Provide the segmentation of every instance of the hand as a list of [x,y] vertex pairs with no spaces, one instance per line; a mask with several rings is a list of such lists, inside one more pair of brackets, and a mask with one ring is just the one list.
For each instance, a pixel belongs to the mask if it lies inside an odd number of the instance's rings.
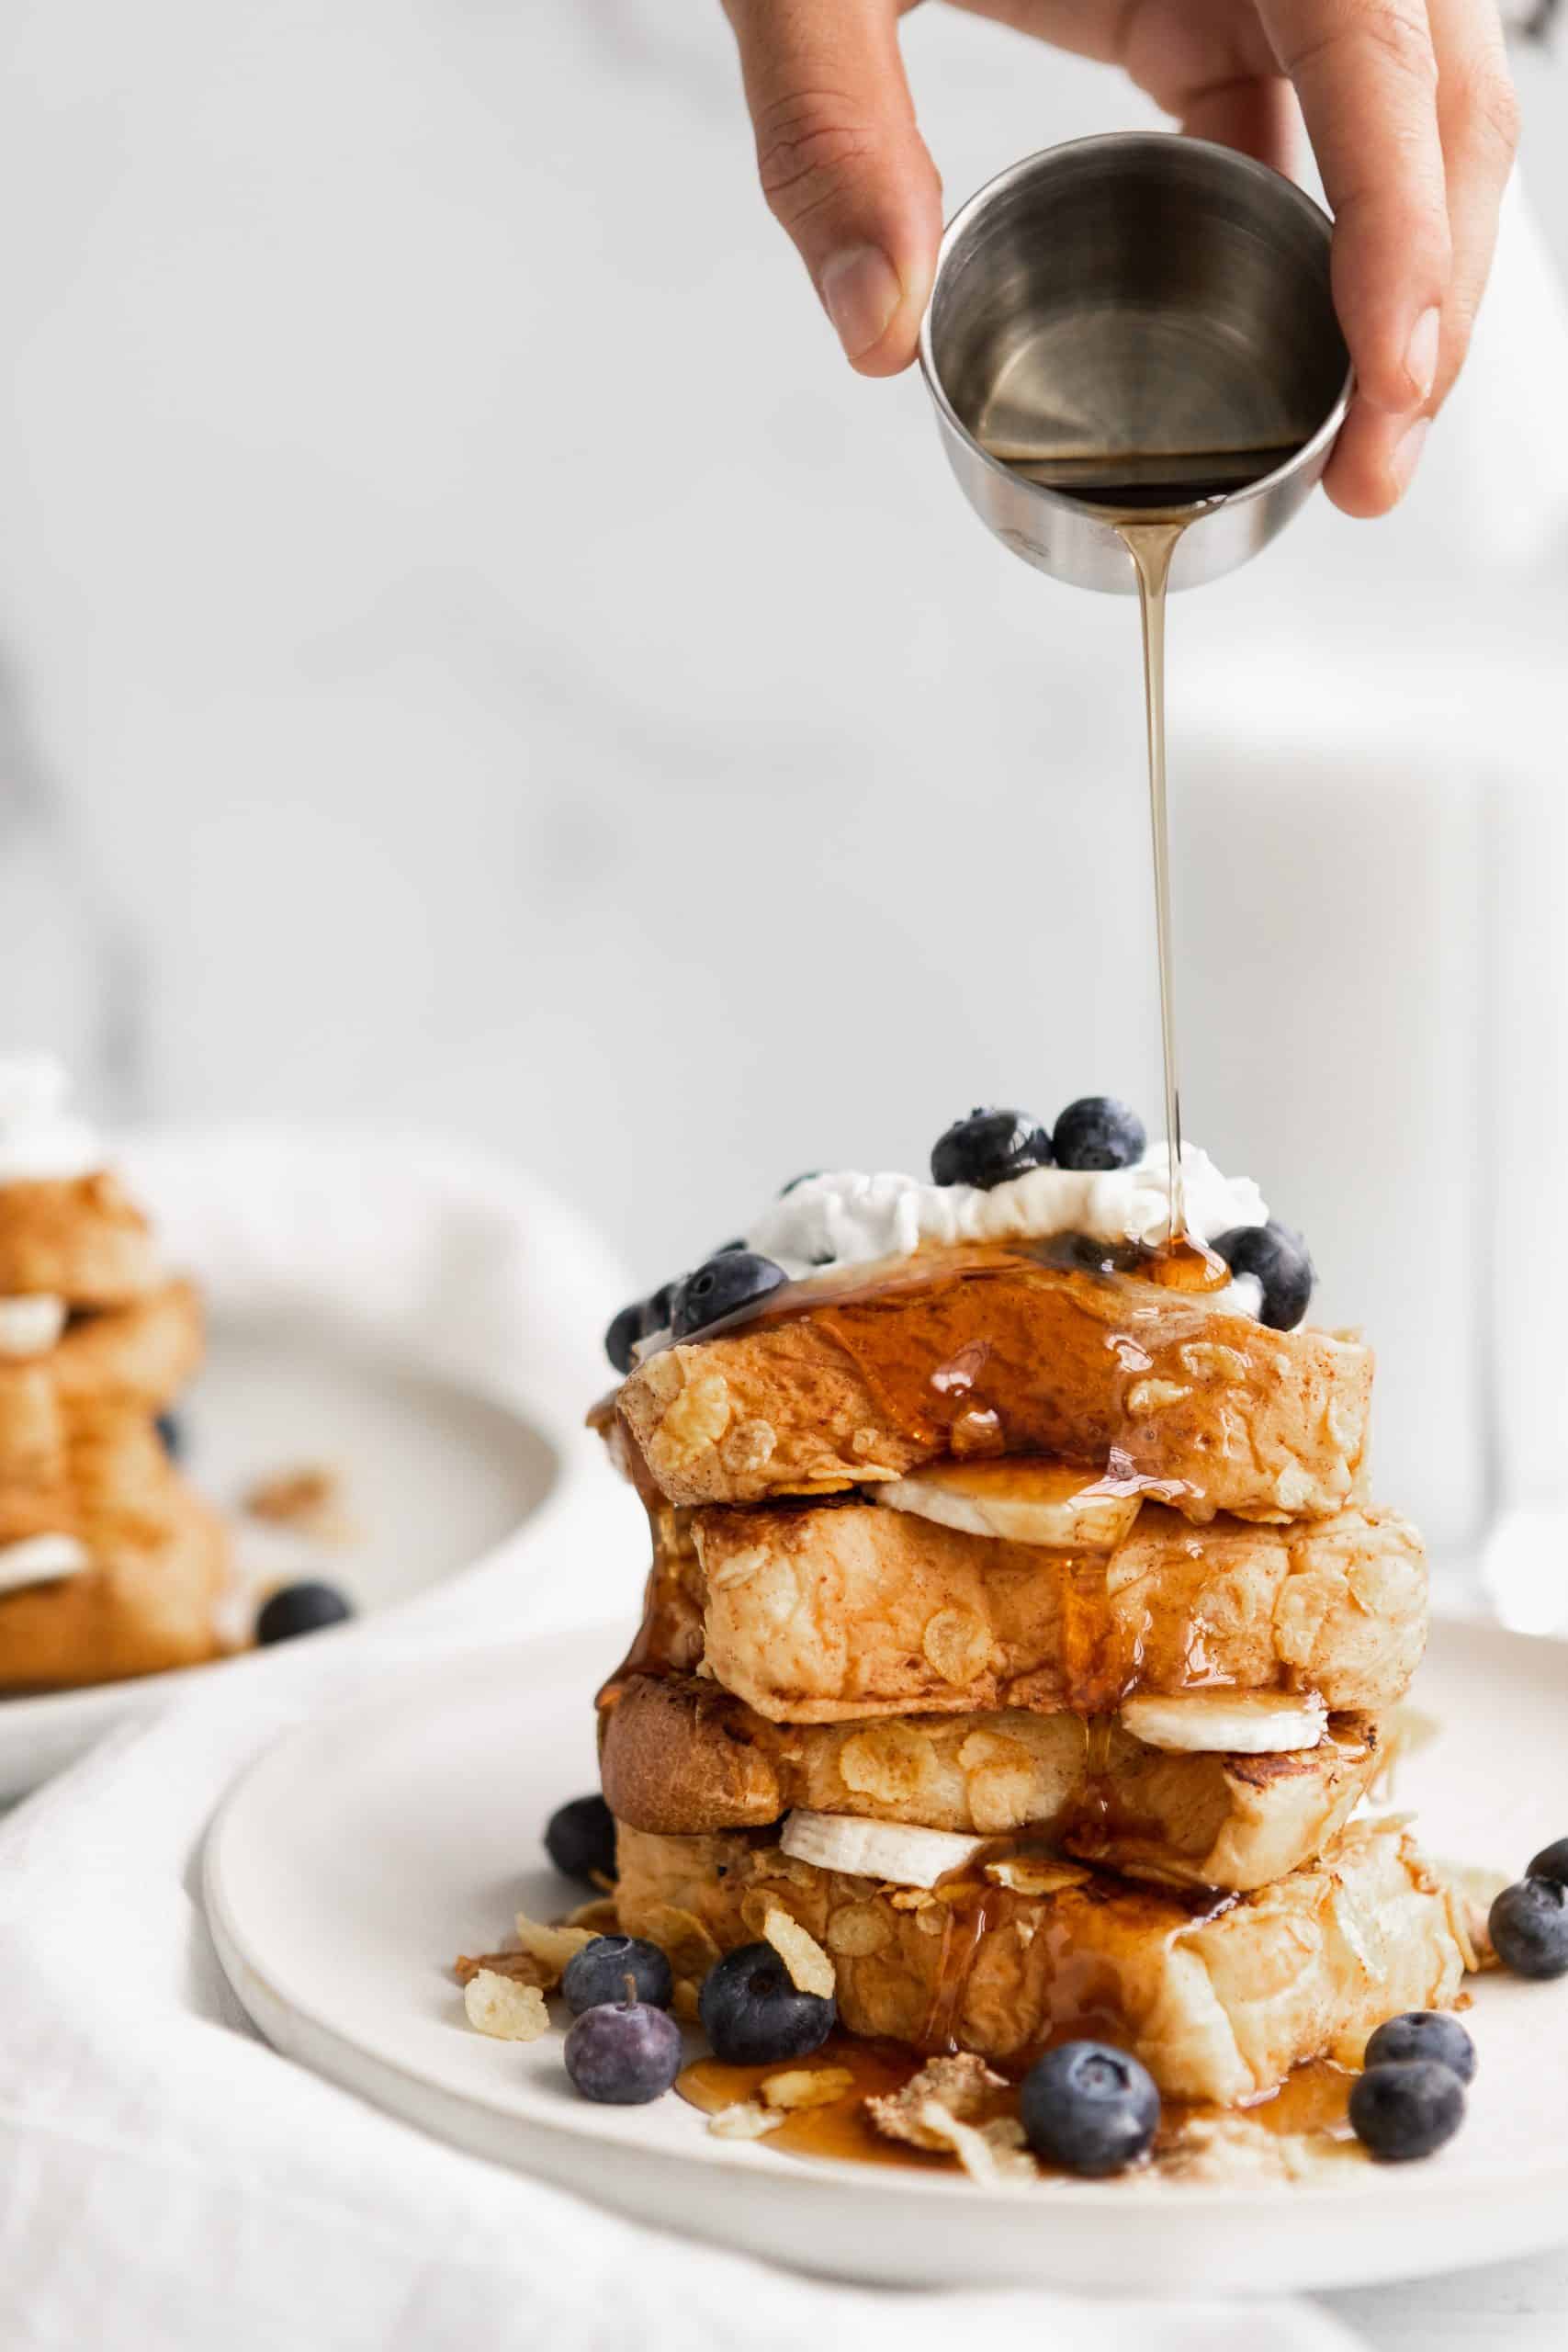
[[[1348,514],[1382,514],[1408,487],[1427,426],[1459,372],[1491,263],[1501,198],[1516,150],[1517,109],[1495,0],[955,0],[958,4],[1087,56],[1115,62],[1189,133],[1224,142],[1286,170],[1298,98],[1335,218],[1333,276],[1336,305],[1356,369],[1357,391],[1325,480],[1330,495]],[[918,130],[897,41],[897,21],[918,0],[723,0],[739,41],[764,195],[800,252],[852,366],[872,377],[899,372],[914,356],[941,233],[940,178]]]

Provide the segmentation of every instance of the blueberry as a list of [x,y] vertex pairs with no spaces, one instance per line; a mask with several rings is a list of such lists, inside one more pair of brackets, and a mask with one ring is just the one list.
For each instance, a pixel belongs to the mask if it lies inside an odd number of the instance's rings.
[[714,1965],[704,1982],[699,1998],[699,2016],[716,2056],[727,2064],[764,2064],[806,2056],[821,2047],[837,2020],[837,2001],[796,1989],[779,1953],[765,1941],[739,1948]]
[[595,1792],[569,1802],[553,1813],[547,1826],[544,1841],[550,1860],[563,1875],[589,1885],[614,1880],[616,1874],[615,1822],[603,1796]]
[[605,1352],[615,1370],[624,1377],[632,1372],[636,1361],[633,1351],[634,1343],[641,1337],[645,1302],[634,1301],[620,1310],[608,1326],[604,1340]]
[[1020,2112],[1029,2146],[1049,2161],[1085,2177],[1116,2173],[1147,2153],[1160,2121],[1160,2098],[1152,2077],[1137,2059],[1111,2046],[1089,2041],[1075,2041],[1048,2051],[1028,2072],[1021,2086]]
[[595,1937],[574,1954],[563,1973],[560,1990],[575,2016],[593,2007],[625,2001],[626,1977],[632,1977],[638,2001],[655,2007],[669,2007],[674,1992],[671,1965],[661,1950],[644,1939],[617,1934]]
[[185,1434],[182,1421],[175,1413],[166,1411],[157,1416],[154,1423],[155,1430],[170,1460],[179,1461],[185,1453]]
[[1113,1097],[1087,1097],[1074,1102],[1060,1114],[1053,1133],[1053,1147],[1056,1164],[1065,1169],[1082,1170],[1109,1170],[1132,1166],[1142,1158],[1147,1142],[1145,1125],[1134,1112]]
[[1568,1885],[1568,1838],[1558,1839],[1537,1854],[1528,1865],[1526,1876],[1529,1878],[1540,1877]]
[[682,2064],[681,2030],[665,2009],[638,2001],[623,1999],[619,2004],[595,2006],[583,2010],[568,2031],[563,2050],[567,2072],[580,2095],[600,2104],[643,2104],[661,2097],[672,2086]]
[[1362,2074],[1352,2087],[1348,2117],[1356,2135],[1373,2156],[1388,2162],[1412,2161],[1429,2155],[1455,2134],[1465,2118],[1466,2101],[1463,2081],[1448,2066],[1430,2057],[1378,2064]]
[[683,1339],[765,1297],[787,1280],[783,1269],[772,1260],[743,1249],[717,1253],[676,1285],[671,1309],[671,1329],[676,1340]]
[[1251,1274],[1260,1282],[1262,1293],[1258,1319],[1268,1327],[1283,1330],[1293,1329],[1305,1314],[1316,1276],[1304,1240],[1291,1229],[1272,1220],[1262,1227],[1232,1228],[1211,1244],[1235,1275]]
[[355,1614],[351,1602],[334,1587],[325,1582],[307,1580],[283,1587],[269,1596],[258,1614],[254,1628],[257,1645],[266,1646],[342,1623]]
[[1502,1891],[1492,1905],[1489,1921],[1492,1942],[1498,1957],[1512,1973],[1528,1978],[1551,1979],[1568,1973],[1568,1884],[1546,1875],[1531,1875]]
[[986,1191],[1032,1170],[1053,1164],[1052,1140],[1048,1133],[1032,1114],[1017,1109],[977,1108],[948,1127],[932,1149],[931,1166],[933,1182],[942,1186],[963,1183]]
[[1376,2030],[1367,2043],[1362,2062],[1365,2068],[1427,2059],[1446,2066],[1465,2084],[1473,2078],[1477,2064],[1474,2045],[1465,2028],[1453,2017],[1432,2011],[1410,2011],[1388,2019]]
[[645,1299],[634,1301],[619,1311],[605,1331],[604,1345],[612,1365],[623,1377],[628,1375],[635,1366],[634,1343],[651,1337],[669,1327],[674,1283],[665,1283]]

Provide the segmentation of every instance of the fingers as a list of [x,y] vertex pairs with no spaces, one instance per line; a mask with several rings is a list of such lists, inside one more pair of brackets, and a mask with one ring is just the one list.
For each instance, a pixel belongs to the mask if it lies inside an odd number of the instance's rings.
[[1437,106],[1438,65],[1426,10],[1417,0],[1262,0],[1262,12],[1283,68],[1295,85],[1336,223],[1332,268],[1336,306],[1357,373],[1359,402],[1389,417],[1413,418],[1432,392],[1438,363],[1441,314],[1450,278],[1451,251]]
[[1438,67],[1438,124],[1445,157],[1453,265],[1449,297],[1444,308],[1433,409],[1446,397],[1464,360],[1495,245],[1500,208],[1517,145],[1518,108],[1507,64],[1500,17],[1491,0],[1431,0],[1430,17]]
[[1424,446],[1428,424],[1455,381],[1466,352],[1495,244],[1499,209],[1517,143],[1517,111],[1497,13],[1491,0],[1431,0],[1429,21],[1437,70],[1435,119],[1444,160],[1450,262],[1435,347],[1432,382],[1427,397],[1409,413],[1381,413],[1359,397],[1335,450],[1325,481],[1331,498],[1353,516],[1373,516],[1388,511],[1408,489]]
[[724,0],[739,45],[743,81],[756,139],[760,179],[771,210],[794,240],[849,359],[862,373],[884,377],[906,367],[914,355],[941,235],[941,183],[917,128],[897,41],[897,0]]

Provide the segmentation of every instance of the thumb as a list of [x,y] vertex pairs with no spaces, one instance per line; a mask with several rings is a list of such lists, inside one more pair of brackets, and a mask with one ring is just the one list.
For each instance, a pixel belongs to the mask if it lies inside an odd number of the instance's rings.
[[886,377],[905,368],[914,356],[942,232],[939,177],[918,130],[897,41],[898,0],[724,0],[739,42],[744,87],[755,133],[761,183],[771,210],[795,243],[851,363],[863,374]]

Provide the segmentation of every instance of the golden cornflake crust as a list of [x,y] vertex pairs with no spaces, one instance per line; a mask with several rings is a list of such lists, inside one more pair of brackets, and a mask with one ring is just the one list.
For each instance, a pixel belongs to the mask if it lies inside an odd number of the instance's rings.
[[1086,2030],[1120,2041],[1144,2061],[1166,2097],[1235,2105],[1274,2089],[1294,2065],[1319,2055],[1358,2064],[1371,2030],[1405,2008],[1449,2007],[1460,1991],[1464,1967],[1446,1891],[1427,1892],[1426,1866],[1404,1831],[1355,1825],[1315,1861],[1249,1896],[1201,1905],[1110,1878],[1033,1897],[990,1886],[909,1913],[858,1879],[794,1863],[746,1834],[674,1839],[621,1828],[617,1909],[624,1932],[649,1936],[653,1905],[669,1903],[703,1916],[716,1943],[728,1950],[752,1939],[756,1907],[785,1908],[819,1947],[829,1948],[833,1917],[848,1906],[881,1903],[889,1934],[877,1951],[837,1959],[836,1989],[841,2024],[852,2033],[920,2044],[950,2034],[956,2045],[998,2064],[1032,2052],[1062,2028],[1069,1991],[1095,1988]]
[[831,1505],[701,1510],[679,1532],[680,1547],[656,1564],[644,1645],[661,1666],[687,1670],[698,1663],[761,1713],[793,1723],[1010,1706],[1102,1713],[1135,1691],[1175,1692],[1191,1686],[1317,1690],[1330,1708],[1384,1708],[1402,1697],[1423,1654],[1427,1623],[1427,1576],[1420,1536],[1395,1512],[1358,1507],[1303,1526],[1268,1528],[1221,1516],[1200,1532],[1176,1511],[1147,1502],[1111,1554],[1093,1559],[964,1532],[855,1500]]
[[[773,1724],[725,1692],[693,1679],[632,1677],[604,1722],[601,1767],[604,1796],[619,1820],[669,1837],[770,1825],[795,1807],[991,1838],[1028,1829],[1103,1866],[1165,1883],[1246,1892],[1298,1867],[1342,1828],[1380,1770],[1376,1719],[1337,1713],[1317,1748],[1269,1757],[1169,1752],[1146,1746],[1108,1718],[1089,1728],[1076,1716],[1012,1712],[799,1726]],[[1086,1874],[1055,1858],[1032,1854],[995,1863],[996,1883],[1043,1894]],[[830,1950],[869,1952],[886,1934],[886,1910],[836,1914]]]
[[[637,1366],[617,1393],[621,1421],[643,1483],[675,1505],[740,1502],[895,1477],[951,1453],[1055,1453],[1087,1463],[1116,1461],[1130,1475],[1179,1484],[1179,1508],[1200,1522],[1223,1510],[1262,1521],[1332,1516],[1354,1497],[1365,1442],[1373,1360],[1364,1344],[1311,1329],[1285,1334],[1149,1283],[1102,1280],[1002,1250],[931,1254],[874,1296],[825,1300],[800,1315],[662,1349]],[[1136,1345],[1116,1346],[1136,1315]]]

